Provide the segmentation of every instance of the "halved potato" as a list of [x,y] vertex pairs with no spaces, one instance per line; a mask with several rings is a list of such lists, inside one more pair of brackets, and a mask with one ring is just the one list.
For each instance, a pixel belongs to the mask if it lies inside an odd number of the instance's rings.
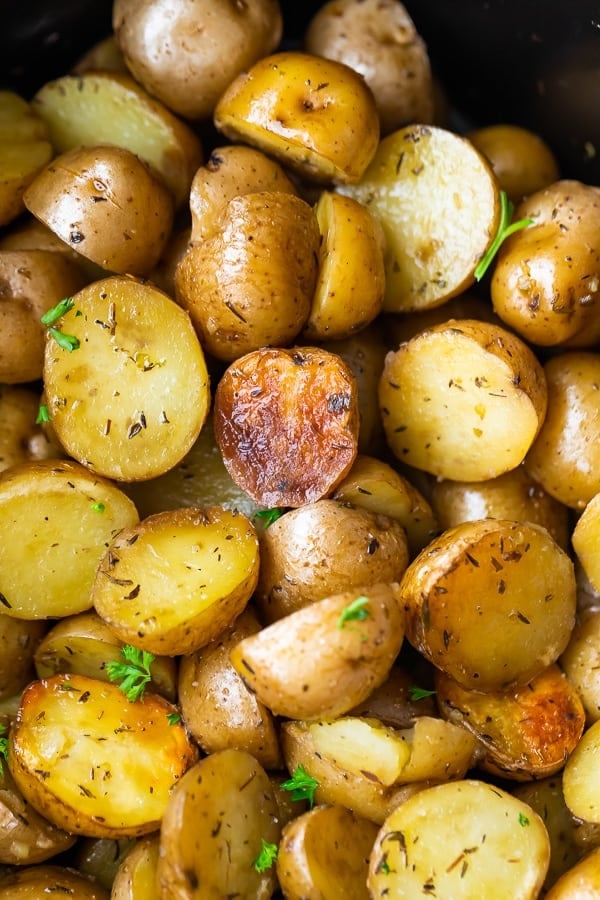
[[6,224],[14,219],[24,210],[23,193],[39,171],[50,161],[53,155],[53,148],[48,139],[46,126],[34,112],[25,99],[12,91],[2,90],[0,94],[0,225]]
[[0,611],[0,699],[9,698],[21,691],[33,677],[33,667],[34,655],[38,645],[46,631],[46,622],[22,619],[7,615]]
[[8,90],[0,90],[0,144],[18,142],[23,142],[49,139],[46,125],[25,99],[16,93]]
[[109,892],[98,884],[73,869],[62,866],[49,865],[28,866],[10,873],[2,878],[0,882],[0,900],[35,900],[44,895],[65,895],[76,900],[109,900]]
[[589,581],[596,590],[600,592],[600,491],[588,503],[578,520],[572,535],[573,547]]
[[160,840],[159,833],[139,839],[127,854],[117,870],[111,889],[111,900],[159,900],[160,896],[158,887],[157,870],[159,855]]
[[578,692],[585,708],[588,725],[600,719],[600,608],[596,605],[579,611],[578,619],[568,644],[560,659],[560,665]]
[[48,423],[37,421],[40,414],[40,396],[36,386],[0,384],[0,471],[23,463],[53,458],[57,459],[64,455],[62,448],[56,439]]
[[565,801],[572,814],[585,822],[600,824],[600,781],[597,777],[600,757],[600,721],[596,721],[586,731],[566,763],[563,773],[563,789]]

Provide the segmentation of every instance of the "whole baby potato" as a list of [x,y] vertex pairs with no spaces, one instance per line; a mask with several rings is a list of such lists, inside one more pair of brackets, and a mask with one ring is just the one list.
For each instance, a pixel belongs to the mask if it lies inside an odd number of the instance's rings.
[[501,187],[513,203],[518,203],[525,197],[548,186],[559,179],[558,163],[551,149],[539,135],[525,128],[516,125],[498,124],[477,129],[468,133],[467,137],[479,151],[483,153],[490,162]]

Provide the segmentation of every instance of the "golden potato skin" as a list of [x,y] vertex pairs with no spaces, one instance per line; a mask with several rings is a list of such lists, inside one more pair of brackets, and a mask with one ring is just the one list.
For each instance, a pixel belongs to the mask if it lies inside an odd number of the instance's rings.
[[158,884],[156,875],[160,845],[160,838],[158,833],[138,840],[129,851],[117,870],[111,889],[111,900],[159,900]]
[[22,690],[33,676],[32,666],[36,649],[46,630],[46,624],[40,621],[19,619],[0,613],[0,699],[4,699],[17,694]]
[[600,848],[599,846],[574,865],[559,878],[545,896],[547,900],[585,900],[597,896],[600,891]]
[[0,226],[5,225],[17,218],[24,211],[23,193],[40,170],[53,158],[53,148],[47,137],[46,125],[34,113],[30,105],[23,97],[9,90],[1,90],[0,95]]
[[600,555],[599,551],[600,545],[600,492],[591,498],[577,522],[572,534],[572,540],[573,548],[589,582],[596,591],[600,591]]
[[513,203],[519,203],[523,198],[549,186],[559,179],[558,163],[551,149],[539,135],[523,127],[506,124],[498,124],[481,128],[467,133],[468,139],[490,162],[502,189]]
[[38,390],[27,385],[16,385],[0,384],[0,471],[27,462],[52,458],[57,459],[65,454],[47,423],[37,422],[41,400]]
[[110,900],[110,892],[71,868],[55,865],[40,865],[23,868],[9,874],[0,880],[0,900],[35,900],[46,895],[65,895],[76,900]]
[[600,825],[600,784],[596,776],[600,749],[600,722],[596,720],[586,731],[566,763],[563,773],[563,789],[566,805],[576,818],[595,825]]

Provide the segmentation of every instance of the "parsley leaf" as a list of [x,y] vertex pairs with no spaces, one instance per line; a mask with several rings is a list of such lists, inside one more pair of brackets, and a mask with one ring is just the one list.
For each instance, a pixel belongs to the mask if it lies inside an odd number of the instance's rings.
[[524,813],[520,812],[518,818],[519,823],[522,827],[526,827],[530,825],[530,820]]
[[277,858],[278,852],[278,845],[270,843],[261,838],[261,850],[257,858],[254,860],[253,865],[256,871],[261,873],[271,868]]
[[254,513],[253,518],[260,521],[265,529],[266,529],[283,515],[282,511],[278,508],[268,509],[260,510]]
[[[0,738],[0,775],[2,775],[4,771],[3,765],[3,761],[6,761],[8,756],[8,738],[4,736]],[[6,727],[0,724],[0,734],[4,735],[6,731]]]
[[41,321],[43,325],[50,326],[52,325],[66,313],[74,307],[74,301],[70,298],[65,298],[41,316]]
[[409,689],[409,699],[413,702],[421,700],[427,698],[436,694],[436,690],[430,690],[420,687],[416,685],[412,685]]
[[39,424],[46,423],[50,422],[50,416],[47,404],[40,404],[37,416],[34,424]]
[[170,725],[174,725],[179,724],[182,720],[181,714],[177,712],[168,713],[166,717]]
[[66,334],[56,328],[50,327],[48,330],[50,334],[61,348],[71,352],[79,348],[80,346],[80,342],[78,338],[70,334]]
[[143,651],[130,645],[124,645],[120,650],[126,661],[125,663],[114,661],[109,662],[106,667],[107,676],[112,682],[120,681],[119,687],[130,701],[134,702],[142,699],[146,686],[151,680],[150,666],[155,658],[153,654],[147,651]]
[[477,282],[482,279],[497,253],[501,245],[509,235],[532,224],[534,220],[530,218],[525,218],[511,224],[512,216],[514,212],[514,206],[508,198],[506,192],[502,191],[500,194],[501,210],[500,223],[496,234],[488,249],[476,267],[474,273],[474,277]]
[[343,629],[348,622],[355,621],[362,621],[371,615],[370,611],[366,608],[370,599],[362,594],[346,606],[342,611],[338,620],[337,627]]
[[311,809],[314,804],[314,795],[316,790],[320,783],[307,773],[303,766],[299,765],[295,770],[291,778],[283,782],[280,786],[283,790],[291,791],[291,801],[307,800]]
[[94,501],[91,505],[92,510],[99,513],[103,513],[105,510],[105,504],[99,501],[95,502]]

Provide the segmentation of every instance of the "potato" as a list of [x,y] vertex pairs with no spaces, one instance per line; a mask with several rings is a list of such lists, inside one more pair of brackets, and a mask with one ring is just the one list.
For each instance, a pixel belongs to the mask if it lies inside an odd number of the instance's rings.
[[566,763],[563,773],[563,789],[565,802],[573,815],[586,822],[600,824],[600,782],[597,777],[600,754],[600,722],[596,721],[586,731]]
[[244,638],[259,631],[261,626],[255,614],[250,608],[246,608],[231,626],[222,631],[219,637],[200,650],[183,657],[180,664],[178,690],[179,700],[186,727],[204,752],[209,753],[227,749],[240,749],[252,754],[266,770],[281,768],[282,763],[277,731],[271,713],[246,686],[229,659],[230,651]]
[[502,325],[501,321],[494,313],[489,300],[475,293],[474,289],[469,289],[455,297],[449,299],[439,306],[432,307],[399,315],[392,313],[385,313],[382,317],[382,322],[385,332],[385,338],[387,349],[396,349],[402,343],[409,340],[424,331],[453,319],[473,319],[484,322],[490,322],[496,325]]
[[119,273],[146,275],[159,259],[168,239],[173,222],[173,203],[169,191],[140,159],[128,150],[107,144],[97,146],[76,148],[58,156],[36,176],[23,195],[26,208],[59,236],[67,245],[105,269]]
[[271,844],[278,844],[281,830],[275,798],[267,775],[260,765],[250,754],[236,750],[226,750],[210,755],[191,768],[173,790],[161,825],[160,852],[158,864],[159,896],[190,898],[245,897],[266,900],[271,897],[276,885],[273,868],[258,872],[254,864],[260,853],[263,840]]
[[244,609],[256,586],[259,562],[258,539],[254,528],[245,516],[216,507],[205,509],[179,509],[156,514],[121,532],[111,544],[99,565],[90,597],[97,612],[122,641],[151,652],[174,656],[193,652],[216,638]]
[[315,719],[341,715],[365,699],[387,676],[402,644],[404,633],[404,614],[400,605],[397,584],[379,584],[331,596],[294,612],[257,633],[243,638],[230,652],[231,662],[246,684],[274,714],[299,719]]
[[600,319],[598,315],[600,300],[600,188],[565,179],[534,193],[518,206],[515,212],[516,219],[531,218],[534,224],[513,234],[500,247],[491,283],[491,296],[495,312],[513,330],[530,343],[546,346],[567,345],[591,348],[600,338]]
[[44,84],[32,99],[32,109],[47,126],[49,137],[56,153],[61,154],[81,146],[96,146],[105,142],[124,148],[135,154],[160,176],[173,195],[176,206],[182,206],[188,199],[191,182],[196,170],[202,161],[202,146],[196,134],[158,101],[149,96],[132,78],[125,74],[103,71],[64,76]]
[[330,493],[347,473],[356,456],[359,425],[357,387],[349,368],[340,357],[316,347],[295,347],[257,350],[247,354],[228,367],[217,386],[214,402],[215,436],[226,466],[233,480],[258,503],[266,507],[296,507],[316,501]]
[[22,97],[16,93],[8,90],[0,90],[0,144],[8,143],[44,140],[48,138],[47,127],[29,103]]
[[439,669],[449,675],[465,688],[483,691],[505,690],[528,683],[556,660],[567,646],[575,621],[575,578],[572,563],[543,527],[529,523],[487,519],[454,526],[430,543],[408,567],[401,582],[401,595],[407,614],[407,637],[411,644]]
[[431,71],[426,47],[403,4],[394,0],[331,0],[322,5],[310,21],[305,37],[305,48],[311,53],[340,61],[352,67],[362,75],[374,94],[383,134],[387,134],[409,123],[427,123],[433,121],[434,103]]
[[592,897],[600,891],[600,848],[597,848],[566,872],[562,876],[553,886],[551,890],[545,895],[547,900],[573,900],[579,898]]
[[548,410],[540,431],[525,460],[525,466],[531,477],[540,483],[546,492],[569,507],[580,510],[600,491],[600,405],[598,401],[598,385],[600,381],[600,353],[571,351],[549,359],[544,367],[548,393]]
[[343,897],[347,900],[368,900],[366,882],[369,857],[378,830],[375,823],[356,817],[350,810],[339,806],[319,806],[298,817],[284,828],[278,853],[276,867],[279,883],[287,900],[318,900],[325,897]]
[[422,716],[434,717],[437,713],[437,707],[434,698],[434,690],[422,696],[417,694],[414,698],[415,674],[403,665],[401,657],[401,663],[394,665],[385,681],[368,696],[364,701],[353,708],[347,715],[378,720],[381,724],[397,729],[408,729],[412,727],[416,719]]
[[40,619],[65,616],[85,610],[91,606],[90,591],[97,567],[109,543],[120,530],[138,521],[138,515],[132,502],[112,483],[96,476],[75,462],[48,460],[14,467],[0,474],[0,554],[1,612],[10,616],[25,619]]
[[484,127],[468,132],[466,136],[477,149],[489,160],[501,188],[513,203],[518,203],[525,197],[552,184],[559,179],[558,163],[551,149],[540,136],[526,128],[511,124],[497,124]]
[[468,288],[473,283],[475,268],[493,240],[500,222],[500,197],[497,182],[489,164],[469,141],[447,130],[437,127],[413,124],[392,133],[381,141],[373,160],[358,184],[338,189],[364,204],[381,221],[386,239],[385,267],[386,283],[384,309],[390,312],[407,312],[437,306]]
[[483,481],[515,468],[521,463],[541,428],[547,408],[547,391],[543,368],[526,344],[503,328],[474,320],[451,320],[417,335],[387,356],[379,388],[379,403],[388,444],[397,458],[410,465],[440,477],[460,481]]
[[214,356],[229,363],[260,347],[292,344],[308,317],[317,275],[319,238],[317,222],[310,204],[290,193],[261,191],[231,198],[221,211],[214,235],[190,247],[176,268],[175,283],[177,300],[189,313],[203,345]]
[[40,321],[42,315],[61,300],[82,288],[85,282],[82,274],[72,262],[58,254],[41,250],[18,251],[2,250],[0,256],[0,383],[22,383],[41,379],[44,354],[44,328]]
[[190,0],[166,5],[158,0],[117,0],[113,5],[113,28],[117,44],[123,54],[128,68],[136,80],[174,112],[191,119],[201,119],[210,116],[219,97],[234,77],[277,46],[282,34],[281,12],[277,0],[255,0],[251,2],[219,4]]
[[470,779],[433,787],[409,799],[390,814],[379,831],[370,859],[368,881],[370,897],[434,895],[440,897],[507,897],[535,900],[542,886],[549,863],[550,850],[548,835],[541,819],[529,806],[494,786]]
[[83,274],[86,283],[106,276],[106,271],[95,263],[78,253],[76,249],[70,247],[47,226],[27,211],[0,238],[0,250],[42,250],[60,254],[69,261],[74,263]]
[[263,619],[271,623],[313,602],[360,585],[400,581],[408,563],[408,553],[404,531],[399,523],[387,517],[361,509],[356,509],[332,500],[321,500],[288,512],[272,524],[262,535],[260,545],[260,570],[256,598]]
[[70,868],[54,865],[26,867],[9,874],[0,880],[0,900],[37,900],[44,895],[50,894],[66,895],[73,900],[109,900],[109,892],[94,882]]
[[38,392],[28,386],[0,384],[0,471],[27,462],[60,457],[64,453],[50,430],[37,420],[40,414],[40,397]]
[[70,69],[72,74],[81,75],[87,72],[110,72],[128,74],[128,70],[121,52],[116,43],[114,33],[102,39],[88,49],[84,53]]
[[0,612],[0,699],[8,698],[22,690],[33,676],[33,666],[34,654],[38,645],[46,630],[46,624],[40,621],[19,619]]
[[30,105],[20,95],[3,89],[0,93],[0,226],[11,222],[24,210],[23,195],[24,191],[38,173],[52,159],[53,149],[47,138],[47,131],[45,125],[34,113]]
[[581,611],[567,647],[560,658],[560,665],[579,694],[585,710],[588,725],[600,719],[600,609],[596,607]]
[[379,119],[373,95],[360,75],[344,64],[297,51],[289,50],[262,58],[230,83],[217,103],[214,113],[214,122],[218,130],[232,140],[258,147],[310,181],[343,184],[358,181],[374,156],[379,138]]
[[91,469],[114,479],[130,481],[147,479],[161,474],[179,462],[195,441],[205,420],[210,403],[208,375],[203,352],[187,315],[168,297],[150,284],[129,278],[115,276],[92,283],[73,297],[73,305],[55,325],[79,342],[72,353],[59,344],[54,333],[49,331],[45,350],[44,379],[49,412],[58,437],[69,454]]
[[159,695],[145,693],[143,701],[129,702],[117,685],[71,673],[31,683],[23,694],[18,718],[9,735],[8,764],[14,780],[28,802],[55,825],[75,834],[111,838],[143,835],[156,830],[165,812],[173,786],[197,759],[197,749],[190,743],[183,724],[169,722],[168,715],[176,709]]
[[157,879],[157,870],[160,841],[159,835],[155,834],[141,839],[133,846],[119,866],[112,885],[111,900],[159,900],[159,893]]
[[129,852],[136,844],[138,840],[140,844],[145,843],[146,839],[126,838],[117,839],[99,838],[80,838],[73,854],[73,863],[80,873],[92,878],[103,887],[110,891],[119,867]]
[[572,535],[573,547],[588,579],[596,590],[600,590],[600,491],[589,502],[578,520]]

